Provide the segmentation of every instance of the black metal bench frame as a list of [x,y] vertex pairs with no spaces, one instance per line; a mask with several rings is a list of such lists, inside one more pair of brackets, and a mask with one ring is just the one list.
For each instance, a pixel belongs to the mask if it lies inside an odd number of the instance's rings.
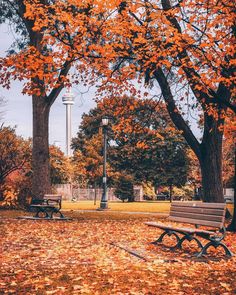
[[34,218],[49,219],[53,219],[53,215],[55,214],[59,214],[60,218],[63,219],[65,218],[63,214],[60,212],[61,208],[62,196],[60,195],[46,194],[41,201],[41,203],[39,204],[31,204],[30,207],[31,208],[35,210],[36,210],[36,215],[35,213]]
[[[226,204],[222,203],[212,203],[190,202],[172,202],[170,210],[170,214],[168,218],[171,221],[190,224],[195,225],[195,228],[187,228],[170,225],[166,225],[162,223],[154,222],[146,222],[146,225],[156,227],[165,231],[151,244],[155,245],[161,243],[166,235],[170,236],[174,236],[176,239],[176,244],[170,249],[181,249],[182,245],[185,240],[190,241],[196,241],[197,245],[201,250],[196,254],[197,258],[208,253],[207,252],[208,248],[212,246],[216,248],[220,246],[224,249],[226,255],[230,257],[234,255],[232,253],[228,248],[222,241],[225,238],[226,232],[224,225],[226,206]],[[202,242],[197,238],[200,237],[208,241],[209,242],[203,246]],[[211,230],[204,230],[199,228],[199,226],[211,227]]]

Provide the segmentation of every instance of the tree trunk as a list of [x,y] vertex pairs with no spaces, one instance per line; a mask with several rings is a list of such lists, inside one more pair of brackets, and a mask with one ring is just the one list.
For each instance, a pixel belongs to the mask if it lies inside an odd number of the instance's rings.
[[49,152],[48,139],[49,135],[48,128],[49,115],[50,107],[43,97],[32,96],[33,110],[33,137],[32,160],[32,165],[33,175],[32,184],[32,188],[33,202],[42,199],[43,195],[51,192],[50,172],[49,163]]
[[217,168],[216,167],[220,164],[219,161],[216,157],[217,157],[217,154],[214,150],[213,153],[208,155],[200,164],[201,168],[202,177],[203,199],[204,202],[224,202],[223,193],[223,188],[221,174],[221,169]]
[[209,115],[205,113],[204,116],[204,132],[202,142],[200,145],[200,153],[199,160],[201,169],[202,177],[203,201],[206,202],[224,202],[223,193],[222,165],[222,150],[223,132],[219,128],[220,124],[223,123],[223,120],[218,120]]

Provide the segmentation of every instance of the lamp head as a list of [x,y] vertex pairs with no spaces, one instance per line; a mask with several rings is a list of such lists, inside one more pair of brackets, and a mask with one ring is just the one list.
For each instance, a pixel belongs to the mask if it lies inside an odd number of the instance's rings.
[[109,122],[109,119],[107,117],[103,117],[105,118],[102,118],[102,126],[107,126]]

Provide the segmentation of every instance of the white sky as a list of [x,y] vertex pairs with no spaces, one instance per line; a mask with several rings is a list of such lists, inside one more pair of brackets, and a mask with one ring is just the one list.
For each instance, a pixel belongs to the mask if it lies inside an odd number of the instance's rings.
[[[3,97],[6,103],[1,109],[3,112],[3,121],[6,126],[16,126],[17,134],[27,138],[32,136],[32,106],[31,97],[21,94],[22,84],[19,82],[15,81],[11,84],[11,88],[8,90],[0,86],[0,97]],[[49,138],[50,144],[55,144],[61,148],[65,153],[66,129],[66,108],[62,103],[62,96],[65,91],[62,92],[55,102],[51,107],[49,129]],[[72,107],[72,137],[76,135],[81,118],[81,115],[85,112],[87,112],[97,104],[93,101],[94,93],[92,92],[86,93],[81,96],[78,89],[72,89],[72,91],[75,95],[75,103]],[[0,57],[5,56],[5,52],[11,44],[13,39],[12,33],[8,30],[7,26],[0,25]]]

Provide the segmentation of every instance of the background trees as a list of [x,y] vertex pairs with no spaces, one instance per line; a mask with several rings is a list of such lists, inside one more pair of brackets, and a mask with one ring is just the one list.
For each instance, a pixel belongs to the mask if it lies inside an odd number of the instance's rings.
[[79,136],[84,137],[82,139],[78,137],[77,143],[73,145],[75,150],[72,160],[73,165],[74,169],[74,180],[84,186],[87,184],[93,185],[95,188],[97,184],[101,184],[102,168],[103,161],[102,152],[102,135],[100,131],[98,134],[95,134],[90,137],[86,137],[81,134]]
[[25,197],[25,193],[29,195],[29,188],[31,165],[30,166],[31,156],[31,143],[29,140],[25,140],[21,137],[16,135],[15,129],[8,126],[1,125],[0,130],[0,199],[3,203],[3,205],[12,206],[16,206],[17,201],[19,201]]
[[[110,118],[111,123],[108,130],[109,145],[108,152],[108,175],[112,176],[110,179],[110,184],[116,184],[120,177],[128,177],[132,178],[134,183],[151,182],[154,186],[167,185],[183,185],[187,181],[188,161],[186,154],[186,144],[179,133],[173,127],[167,113],[163,108],[163,104],[149,99],[141,100],[125,96],[121,98],[106,99],[98,103],[97,107],[91,110],[88,115],[84,113],[77,137],[73,139],[73,147],[80,157],[77,161],[81,159],[83,163],[86,163],[84,167],[88,174],[99,183],[102,173],[96,169],[102,169],[102,145],[101,135],[99,136],[102,117],[106,115]],[[91,174],[91,171],[98,172],[96,176]]]
[[[7,126],[1,125],[0,130],[0,202],[0,206],[16,207],[27,204],[31,198],[32,194],[32,166],[31,162],[32,154],[32,144],[31,140],[26,140],[16,134],[15,128]],[[72,166],[69,160],[59,148],[55,146],[50,146],[50,173],[51,181],[53,184],[69,182],[73,174],[72,171]]]
[[53,145],[52,144],[49,148],[50,156],[50,175],[51,183],[54,184],[58,184],[69,183],[73,174],[73,169],[69,158],[65,156],[65,155],[57,146]]
[[29,164],[31,156],[30,150],[31,146],[30,145],[30,141],[26,141],[21,137],[16,135],[15,129],[10,127],[4,127],[3,124],[0,128],[0,185],[3,185],[7,177],[13,172],[17,170],[24,170],[25,168],[29,168]]

